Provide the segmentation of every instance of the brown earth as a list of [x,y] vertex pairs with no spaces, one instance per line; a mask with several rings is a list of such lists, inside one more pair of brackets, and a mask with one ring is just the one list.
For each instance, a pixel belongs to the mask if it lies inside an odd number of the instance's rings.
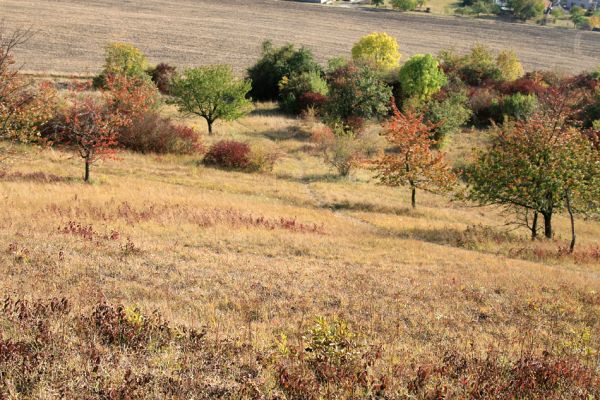
[[102,66],[104,44],[111,41],[133,42],[149,55],[151,62],[167,62],[178,65],[217,63],[231,63],[237,71],[242,71],[256,60],[262,40],[269,38],[278,43],[289,41],[309,46],[321,61],[336,55],[348,54],[352,44],[362,35],[375,31],[385,31],[397,37],[404,57],[423,52],[433,52],[452,47],[463,52],[476,42],[484,43],[495,49],[514,48],[527,69],[557,69],[573,72],[596,67],[600,62],[600,34],[596,33],[488,20],[480,20],[358,8],[351,9],[271,0],[169,0],[98,0],[1,0],[0,17],[11,27],[32,25],[38,34],[18,53],[26,69],[37,72],[94,73]]

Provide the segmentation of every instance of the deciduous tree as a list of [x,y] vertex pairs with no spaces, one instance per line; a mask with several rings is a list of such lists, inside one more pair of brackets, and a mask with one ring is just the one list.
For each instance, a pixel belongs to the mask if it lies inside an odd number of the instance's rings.
[[245,115],[252,107],[251,101],[246,97],[251,88],[251,81],[235,78],[230,66],[217,65],[187,69],[174,79],[172,85],[173,103],[177,105],[181,112],[190,115],[196,115],[204,118],[207,122],[209,134],[213,134],[213,123],[219,119],[230,121]]
[[399,79],[403,95],[409,98],[413,97],[419,100],[428,100],[432,95],[436,93],[446,84],[447,80],[445,74],[441,69],[438,62],[433,56],[427,54],[425,55],[416,55],[410,58],[401,68],[399,74]]
[[435,142],[431,137],[435,126],[423,122],[423,116],[419,116],[410,111],[402,113],[394,107],[394,114],[392,118],[387,124],[383,134],[393,148],[394,152],[383,156],[375,162],[374,168],[378,172],[377,176],[381,183],[392,186],[408,186],[411,191],[411,207],[416,208],[416,189],[437,192],[443,192],[451,189],[456,181],[456,177],[447,164],[444,153],[431,150]]
[[399,46],[395,38],[383,32],[379,33],[375,32],[361,38],[352,48],[352,57],[355,62],[364,63],[368,63],[382,70],[388,70],[397,66],[401,57],[399,50]]
[[[567,208],[574,213],[596,208],[597,202],[594,198],[600,198],[600,162],[599,153],[590,140],[573,124],[572,93],[550,88],[543,100],[543,109],[524,121],[519,121],[500,130],[489,149],[479,153],[476,162],[467,174],[470,190],[468,197],[482,205],[497,205],[519,212],[526,210],[541,214],[544,220],[544,233],[547,238],[552,238],[554,233],[552,223],[554,214]],[[537,229],[536,218],[534,213],[534,223],[531,227],[532,237],[536,237]]]
[[119,112],[114,112],[109,95],[100,97],[87,94],[75,94],[70,105],[63,111],[63,125],[59,129],[65,142],[75,147],[85,164],[84,181],[88,182],[90,178],[90,167],[98,160],[112,157],[115,153],[119,130],[124,126],[130,124],[131,120]]
[[499,52],[496,59],[496,63],[501,73],[502,79],[506,81],[513,81],[523,76],[524,72],[523,67],[518,58],[514,50],[504,50]]

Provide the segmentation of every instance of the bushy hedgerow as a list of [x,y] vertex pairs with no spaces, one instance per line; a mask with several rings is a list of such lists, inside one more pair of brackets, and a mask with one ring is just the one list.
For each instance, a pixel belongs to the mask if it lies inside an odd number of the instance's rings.
[[200,134],[193,129],[184,125],[180,125],[173,122],[169,118],[164,118],[154,112],[149,112],[136,119],[133,124],[120,132],[118,139],[119,146],[126,149],[143,153],[170,154],[193,154],[201,152],[203,148]]
[[303,47],[297,49],[291,44],[287,44],[281,47],[274,47],[271,41],[265,41],[263,44],[261,57],[254,66],[250,67],[247,72],[248,77],[252,82],[252,87],[249,94],[252,99],[260,101],[274,101],[278,100],[280,95],[279,84],[284,77],[289,77],[311,72],[322,72],[322,68],[317,64],[311,51]]

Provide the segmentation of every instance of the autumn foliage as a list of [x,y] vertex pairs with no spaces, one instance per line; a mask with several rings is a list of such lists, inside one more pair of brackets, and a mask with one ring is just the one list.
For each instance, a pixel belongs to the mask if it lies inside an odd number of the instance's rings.
[[430,191],[447,191],[455,184],[456,177],[447,164],[443,152],[433,152],[432,148],[436,142],[431,137],[436,126],[423,122],[423,116],[419,116],[410,111],[403,113],[394,107],[394,115],[387,125],[383,134],[394,149],[394,153],[384,155],[375,162],[375,168],[378,172],[378,177],[383,184],[394,186],[409,186],[412,194],[411,198],[412,206],[416,208],[416,189]]

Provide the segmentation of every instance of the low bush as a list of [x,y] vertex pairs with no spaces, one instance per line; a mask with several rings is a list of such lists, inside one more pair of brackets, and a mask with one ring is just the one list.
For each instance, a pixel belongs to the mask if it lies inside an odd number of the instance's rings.
[[272,171],[277,160],[281,158],[282,154],[278,147],[273,142],[265,140],[253,143],[250,147],[250,157],[249,164],[247,168],[248,172],[270,172]]
[[501,117],[498,93],[491,89],[487,88],[478,89],[472,90],[469,99],[469,107],[473,113],[472,116],[473,123],[477,125],[484,126],[490,124],[491,121],[498,121]]
[[501,104],[502,114],[507,117],[517,120],[524,120],[534,112],[538,104],[537,96],[531,95],[525,95],[517,92],[516,94],[507,96],[503,98]]
[[205,165],[214,166],[229,169],[240,170],[244,170],[248,169],[251,163],[251,150],[248,144],[231,140],[224,140],[213,144],[204,157],[203,161]]
[[539,96],[545,91],[546,87],[541,81],[532,79],[527,77],[525,77],[509,82],[505,82],[501,84],[498,88],[500,92],[507,95],[511,95],[519,93],[525,95],[535,95]]
[[308,92],[301,95],[298,100],[298,107],[302,112],[306,112],[311,108],[318,111],[327,101],[327,96],[320,93]]
[[190,127],[173,123],[170,119],[162,117],[155,113],[150,112],[143,115],[139,118],[131,125],[121,131],[118,138],[119,147],[142,153],[171,154],[194,154],[202,152],[203,148],[200,134]]
[[166,95],[170,94],[171,82],[176,73],[176,67],[170,65],[165,63],[161,63],[156,66],[148,71],[152,81],[156,86],[161,93]]
[[279,83],[281,107],[284,111],[297,114],[305,110],[306,105],[300,101],[301,97],[306,93],[312,93],[324,96],[327,94],[327,84],[318,71],[312,71],[294,75],[290,77],[284,77]]

